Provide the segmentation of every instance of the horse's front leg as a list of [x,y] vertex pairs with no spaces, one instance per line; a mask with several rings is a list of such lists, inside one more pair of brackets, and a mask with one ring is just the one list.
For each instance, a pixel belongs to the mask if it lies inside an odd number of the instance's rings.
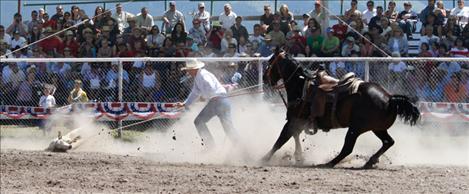
[[299,138],[301,132],[295,132],[293,135],[295,142],[295,149],[294,156],[297,163],[298,164],[300,165],[303,164],[304,160],[302,148],[301,144],[300,137]]

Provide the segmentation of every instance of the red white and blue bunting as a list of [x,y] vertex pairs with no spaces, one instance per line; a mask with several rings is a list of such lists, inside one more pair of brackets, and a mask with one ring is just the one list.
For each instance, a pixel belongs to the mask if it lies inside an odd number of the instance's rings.
[[156,117],[159,119],[174,119],[179,118],[181,114],[181,110],[177,108],[174,103],[152,103],[130,102],[100,102],[96,103],[81,103],[55,109],[36,107],[14,106],[8,106],[0,105],[0,119],[47,119],[53,112],[57,112],[66,116],[71,114],[76,111],[80,112],[87,111],[91,117],[99,121],[108,121],[131,120],[145,120],[152,119]]

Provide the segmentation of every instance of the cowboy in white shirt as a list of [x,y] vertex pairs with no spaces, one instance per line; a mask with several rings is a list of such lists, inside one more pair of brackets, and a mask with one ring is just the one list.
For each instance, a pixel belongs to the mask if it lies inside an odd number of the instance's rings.
[[134,17],[134,15],[128,12],[124,11],[122,5],[119,3],[117,3],[116,6],[116,11],[112,16],[117,22],[119,30],[121,34],[125,31],[123,30],[128,27],[128,18]]
[[177,107],[189,107],[197,98],[202,97],[209,101],[198,115],[194,121],[194,123],[203,142],[209,149],[214,147],[214,140],[206,124],[209,120],[215,116],[217,116],[220,120],[227,136],[229,136],[233,143],[239,143],[239,138],[237,133],[233,126],[231,115],[231,104],[227,96],[227,92],[226,90],[213,74],[203,68],[205,64],[197,60],[191,60],[186,63],[186,67],[182,69],[185,70],[194,78],[194,84],[191,92],[185,101],[177,103]]
[[457,17],[459,21],[459,26],[460,24],[463,28],[469,21],[469,7],[466,7],[464,3],[465,3],[464,0],[457,0],[458,6],[452,9],[450,13],[451,16],[455,16]]
[[226,29],[225,30],[229,29],[235,24],[235,20],[237,16],[237,14],[232,11],[232,8],[230,4],[225,4],[224,7],[224,12],[220,14],[219,19],[219,20],[222,24],[222,28]]

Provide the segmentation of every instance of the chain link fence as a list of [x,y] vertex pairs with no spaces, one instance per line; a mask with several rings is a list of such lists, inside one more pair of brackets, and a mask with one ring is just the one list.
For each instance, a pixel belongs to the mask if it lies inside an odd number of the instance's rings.
[[[125,114],[119,111],[135,112],[142,109],[164,111],[161,104],[151,104],[155,102],[169,104],[186,100],[192,86],[192,79],[181,70],[187,60],[183,58],[103,58],[92,59],[79,58],[43,59],[1,59],[0,90],[0,103],[2,110],[0,117],[0,126],[33,127],[40,126],[41,117],[20,117],[29,114],[37,114],[34,108],[40,106],[46,87],[55,99],[55,110],[71,110],[73,103],[86,103],[94,105],[96,109],[108,113]],[[315,64],[322,65],[333,76],[339,78],[348,72],[353,72],[364,80],[382,84],[390,93],[406,95],[419,102],[428,102],[425,110],[436,114],[430,114],[424,121],[432,126],[437,126],[446,120],[440,114],[461,115],[453,120],[453,123],[462,123],[467,127],[469,111],[469,59],[465,58],[347,58],[297,58],[306,65]],[[262,74],[267,64],[268,58],[199,58],[207,64],[205,68],[215,74],[220,81],[234,95],[247,95],[263,91],[264,100],[274,103],[282,103],[275,91],[262,85]],[[129,117],[118,119],[100,117],[96,120],[116,127],[120,120],[122,125],[137,124],[134,129],[146,129],[150,128],[167,129],[177,120],[177,115],[158,118],[147,116]],[[81,88],[87,93],[87,99],[76,98],[77,94],[72,92],[77,85],[76,80],[81,81]],[[153,120],[141,124],[137,123],[147,119]],[[106,102],[126,102],[120,105]],[[63,128],[71,127],[64,124]]]

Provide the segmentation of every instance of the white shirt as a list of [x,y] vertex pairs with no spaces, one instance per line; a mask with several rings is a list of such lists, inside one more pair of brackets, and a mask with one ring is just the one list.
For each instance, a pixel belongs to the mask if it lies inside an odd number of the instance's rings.
[[56,104],[55,97],[51,95],[46,96],[42,95],[40,99],[39,104],[40,107],[49,108],[54,107]]
[[396,64],[394,63],[390,63],[388,67],[389,70],[393,72],[399,73],[400,72],[404,72],[407,68],[406,64],[405,63],[401,61],[402,62],[400,62]]
[[144,27],[150,29],[154,24],[153,17],[149,14],[148,13],[144,19],[144,16],[142,14],[138,14],[136,17],[136,25],[139,27]]
[[199,12],[201,11],[197,12],[194,16],[194,19],[199,19],[201,22],[202,26],[204,26],[207,31],[210,29],[210,13],[207,11]]
[[221,13],[219,17],[219,21],[222,23],[222,27],[226,29],[230,29],[231,26],[235,24],[235,20],[237,16],[236,13],[235,13],[231,11],[229,15],[226,15],[225,12]]
[[12,39],[10,35],[5,33],[4,34],[4,35],[3,39],[0,39],[0,43],[2,41],[8,43],[6,44],[11,45],[11,39]]
[[368,25],[372,17],[376,16],[376,10],[374,7],[372,11],[371,11],[368,9],[367,8],[364,12],[363,10],[362,19],[366,21],[365,25]]
[[466,7],[466,6],[461,9],[458,7],[453,8],[450,13],[451,17],[452,16],[462,17],[461,18],[460,24],[466,25],[469,21],[469,7]]
[[112,18],[113,18],[117,21],[118,27],[120,31],[120,33],[123,33],[124,29],[128,27],[128,24],[127,19],[131,17],[134,17],[134,15],[130,13],[123,11],[119,15],[116,11],[112,16]]
[[428,44],[430,48],[429,48],[431,51],[431,41],[435,41],[438,42],[440,41],[439,37],[438,37],[434,35],[431,36],[433,37],[423,36],[420,37],[419,48],[419,50],[422,43],[426,43]]
[[27,42],[25,38],[24,37],[20,37],[18,40],[14,39],[12,39],[10,43],[12,49],[13,48],[14,48],[18,46],[21,48],[26,45]]
[[216,97],[226,95],[226,90],[222,85],[217,79],[215,75],[204,69],[199,69],[195,78],[194,79],[194,84],[192,90],[184,103],[187,107],[188,106],[194,102],[197,98],[201,96],[206,99],[210,99]]

